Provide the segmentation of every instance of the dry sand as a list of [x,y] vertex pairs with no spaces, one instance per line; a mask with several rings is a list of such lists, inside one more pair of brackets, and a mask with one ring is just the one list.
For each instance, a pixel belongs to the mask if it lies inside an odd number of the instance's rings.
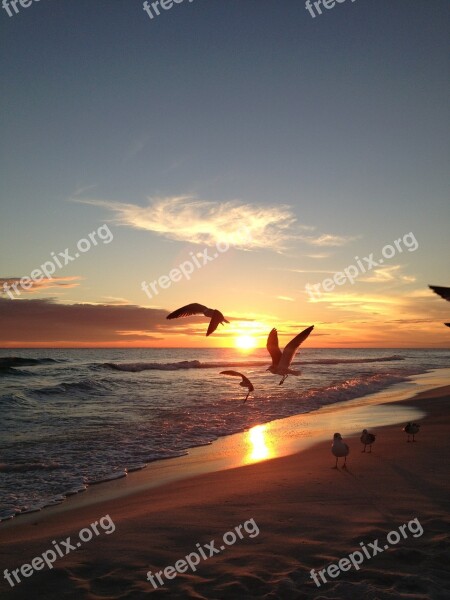
[[[345,418],[339,428],[351,449],[347,471],[332,469],[331,442],[321,443],[294,455],[195,477],[111,499],[99,492],[97,502],[79,506],[67,502],[64,510],[51,509],[2,524],[0,528],[0,570],[7,568],[10,572],[52,548],[52,540],[78,539],[78,531],[108,513],[117,528],[109,535],[100,529],[101,535],[55,562],[54,568],[39,571],[12,587],[2,578],[0,585],[0,599],[140,599],[151,593],[156,597],[174,598],[241,599],[249,598],[284,599],[321,598],[350,599],[419,598],[450,599],[449,548],[448,540],[449,482],[448,439],[450,431],[450,386],[425,393],[398,404],[416,407],[426,412],[416,443],[408,443],[400,425],[381,427],[376,430],[377,438],[372,454],[362,453],[359,437],[345,437]],[[222,545],[222,534],[253,518],[260,534],[252,538],[243,530],[244,538],[198,565],[196,572],[189,571],[155,589],[146,578],[147,571],[158,572],[196,550],[196,543],[204,545],[215,539],[217,547]],[[418,538],[406,527],[407,538],[362,563],[359,570],[352,569],[317,587],[310,577],[310,569],[320,570],[358,550],[378,538],[383,549],[388,532],[418,518],[424,533]]]

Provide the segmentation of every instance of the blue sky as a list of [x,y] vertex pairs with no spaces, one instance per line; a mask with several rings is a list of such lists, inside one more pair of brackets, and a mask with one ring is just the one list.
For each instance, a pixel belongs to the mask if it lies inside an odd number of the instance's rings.
[[[20,302],[53,297],[57,303],[120,303],[170,310],[194,300],[223,308],[236,319],[244,315],[261,324],[255,335],[275,321],[292,328],[313,322],[336,323],[323,332],[346,345],[375,344],[448,345],[448,333],[440,328],[448,306],[426,290],[428,283],[449,285],[449,130],[448,95],[450,6],[446,0],[388,0],[344,2],[313,19],[298,0],[198,0],[178,4],[151,21],[138,1],[40,0],[12,17],[0,10],[3,93],[1,124],[1,278],[22,278],[49,258],[50,252],[62,251],[106,222],[115,236],[112,244],[98,246],[60,271],[61,278],[79,277],[71,286],[37,287],[21,294]],[[355,256],[366,256],[407,233],[414,232],[419,249],[394,257],[377,279],[345,286],[319,303],[309,301],[304,286],[351,264]],[[214,240],[206,234],[236,227],[241,218],[255,223],[253,246],[230,250],[215,262],[149,300],[140,283],[156,279]],[[406,321],[394,334],[382,339],[374,332],[395,313]],[[342,293],[361,297],[361,305],[342,306]],[[171,221],[165,222],[166,204],[181,197]],[[172,343],[179,331],[170,329],[169,338],[155,325],[164,343]],[[234,207],[235,219],[224,224],[222,213]],[[375,298],[392,298],[391,310],[387,311]],[[204,342],[200,329],[191,331],[195,344]],[[353,333],[342,328],[342,321],[354,322]],[[188,220],[190,229],[180,236],[176,231]],[[146,339],[142,329],[129,341]],[[195,234],[195,222],[200,223],[201,235]]]

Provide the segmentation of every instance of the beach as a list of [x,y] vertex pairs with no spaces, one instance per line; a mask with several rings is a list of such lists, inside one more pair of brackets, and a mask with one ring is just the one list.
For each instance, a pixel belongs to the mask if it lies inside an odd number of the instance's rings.
[[[13,588],[3,576],[0,586],[1,598],[69,598],[92,599],[142,598],[149,594],[170,598],[428,598],[437,599],[449,597],[450,585],[448,570],[449,549],[447,540],[449,497],[447,437],[450,423],[450,386],[441,386],[387,406],[395,411],[412,410],[423,417],[416,443],[407,443],[401,424],[375,427],[376,439],[372,453],[363,453],[359,435],[346,435],[347,406],[328,408],[328,419],[349,445],[348,471],[332,469],[331,441],[323,441],[294,454],[247,464],[192,476],[184,472],[184,480],[169,476],[167,483],[154,487],[155,472],[147,469],[118,481],[96,486],[58,506],[2,523],[0,530],[0,565],[10,573],[58,545],[61,553],[51,564],[33,572],[22,567],[27,576],[18,571],[19,583],[12,576]],[[72,550],[60,542],[70,536],[72,546],[92,523],[97,523],[97,533],[91,533],[91,539]],[[158,468],[181,460],[186,457],[160,462]],[[325,571],[331,564],[342,565],[345,571],[336,567]],[[189,556],[193,568],[184,560]],[[310,575],[313,568],[317,581]]]

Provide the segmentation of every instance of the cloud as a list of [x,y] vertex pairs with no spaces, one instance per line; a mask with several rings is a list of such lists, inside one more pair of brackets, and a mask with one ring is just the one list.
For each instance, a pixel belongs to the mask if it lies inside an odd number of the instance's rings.
[[324,247],[343,246],[359,238],[361,236],[342,236],[330,234],[322,234],[317,237],[311,236],[302,236],[301,239],[306,242],[310,244],[315,246]]
[[373,269],[370,276],[362,277],[359,280],[366,283],[385,283],[394,281],[408,283],[412,283],[416,281],[416,278],[413,276],[408,276],[401,273],[403,266],[399,265],[393,265],[389,266],[383,267]]
[[292,209],[288,205],[261,206],[234,201],[216,202],[202,200],[190,195],[149,198],[147,206],[141,206],[130,203],[117,202],[93,198],[72,198],[78,202],[103,207],[114,213],[113,223],[149,231],[173,240],[212,246],[218,242],[227,242],[231,245],[243,249],[268,249],[279,252],[285,250],[291,243],[301,241],[318,246],[342,246],[357,238],[340,236],[331,234],[305,235],[304,232],[311,232],[315,230],[314,226],[298,223]]
[[[30,294],[57,287],[72,288],[79,286],[79,282],[82,278],[78,276],[73,276],[69,277],[52,277],[52,279],[44,279],[40,281],[30,281],[31,287],[30,289],[23,288],[20,284],[21,277],[16,277],[0,278],[0,295],[9,296],[8,289],[15,298],[19,298],[23,294]],[[12,287],[16,283],[18,292]]]
[[104,207],[114,212],[114,223],[154,232],[174,240],[198,244],[213,245],[220,241],[227,242],[241,248],[268,248],[279,251],[284,248],[287,242],[295,236],[292,228],[296,219],[288,206],[267,207],[257,206],[231,201],[221,203],[199,200],[191,196],[179,196],[150,199],[148,205],[144,207],[129,203],[123,203],[92,199],[76,200],[83,203]]
[[286,271],[289,272],[305,274],[319,273],[324,274],[333,274],[336,272],[333,270],[305,269],[285,268],[281,268],[275,267],[270,270]]
[[332,255],[329,253],[316,253],[314,254],[310,254],[304,255],[308,258],[317,259],[323,259],[328,258]]
[[129,340],[140,340],[144,335],[147,340],[163,339],[160,334],[172,331],[165,318],[169,314],[167,310],[145,308],[134,305],[61,304],[51,299],[22,299],[12,300],[0,297],[0,343],[5,345],[51,344],[85,344],[120,342],[120,338],[126,335]]
[[286,296],[277,296],[276,298],[280,300],[294,302],[295,300],[294,298]]

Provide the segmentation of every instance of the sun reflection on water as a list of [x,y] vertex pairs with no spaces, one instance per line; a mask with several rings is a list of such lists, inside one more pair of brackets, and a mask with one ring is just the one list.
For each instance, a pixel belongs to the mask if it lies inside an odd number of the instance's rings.
[[258,425],[247,431],[246,441],[248,448],[248,452],[245,458],[246,463],[261,461],[273,457],[275,453],[268,442],[268,434],[266,425]]

